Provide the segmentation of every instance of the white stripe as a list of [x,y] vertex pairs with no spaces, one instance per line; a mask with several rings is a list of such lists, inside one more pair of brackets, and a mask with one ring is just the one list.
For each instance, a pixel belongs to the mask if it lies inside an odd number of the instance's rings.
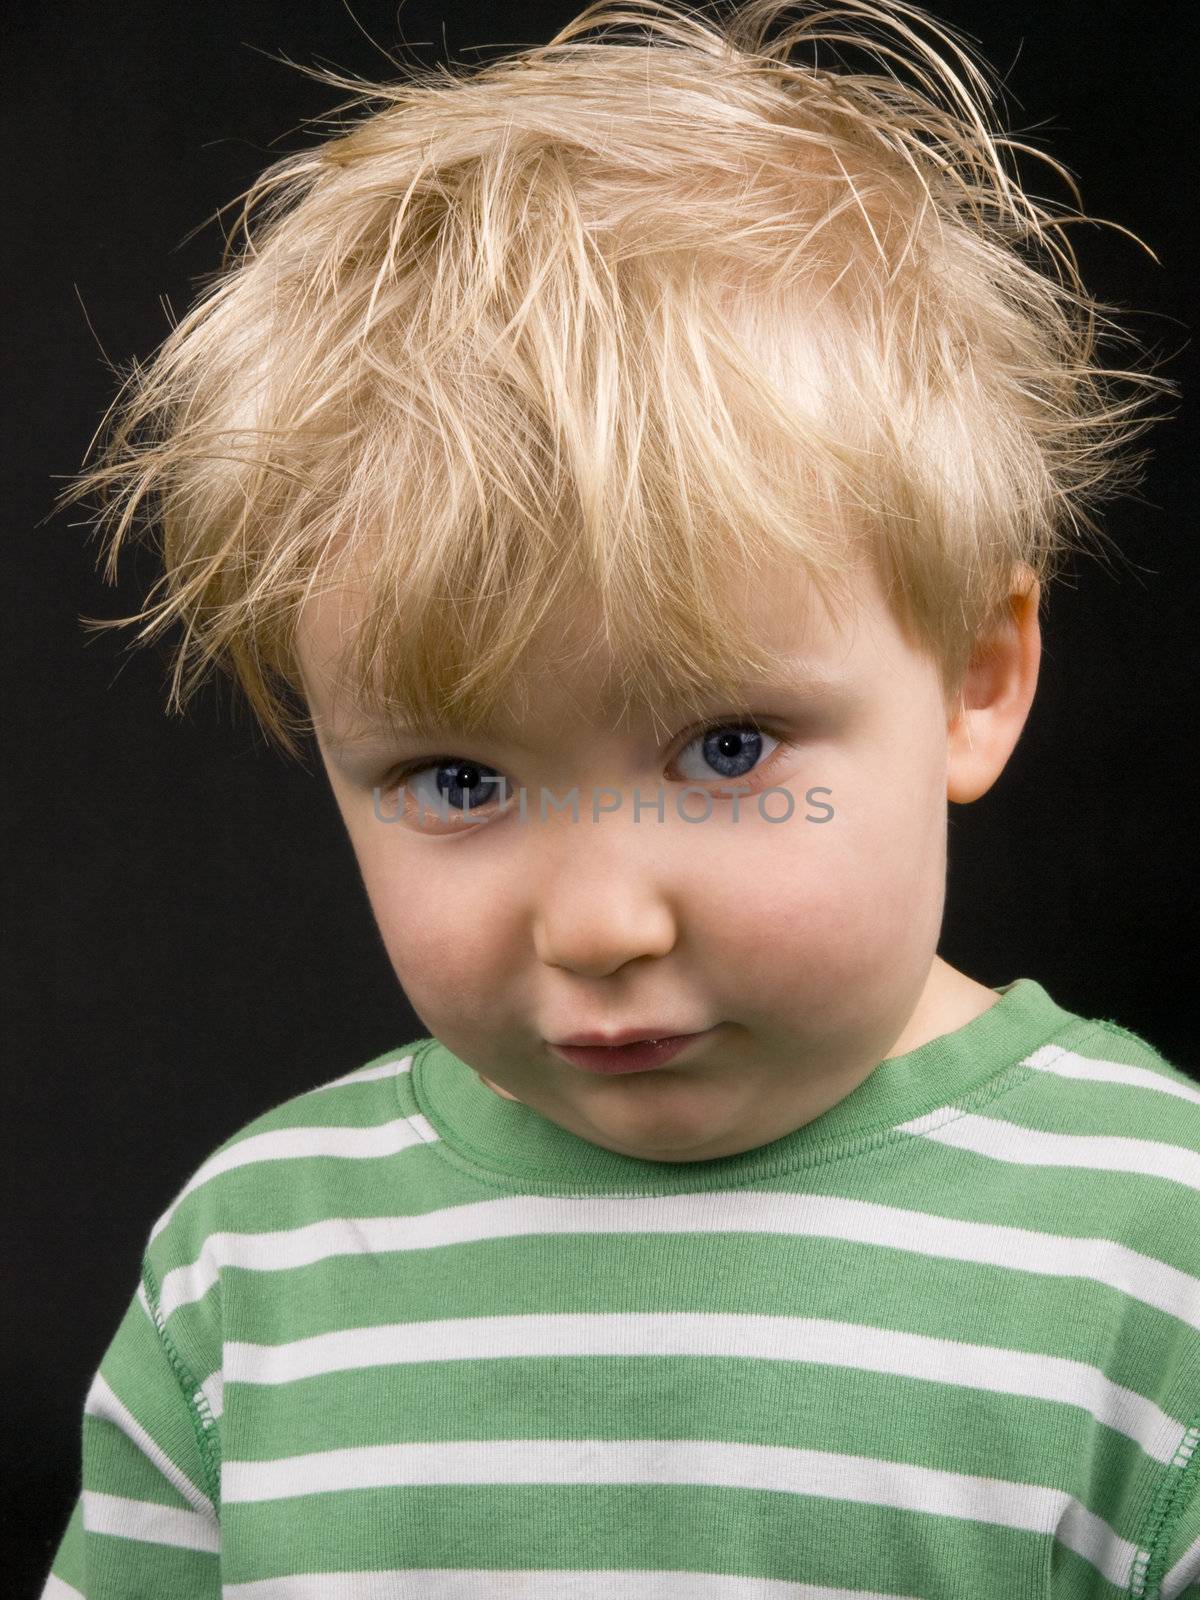
[[997,1266],[1007,1270],[1100,1282],[1200,1329],[1200,1278],[1106,1238],[1050,1234],[1024,1228],[950,1218],[846,1197],[736,1190],[652,1196],[541,1196],[524,1194],[448,1207],[420,1215],[329,1219],[295,1228],[257,1234],[224,1232],[209,1234],[197,1259],[165,1274],[160,1302],[164,1317],[204,1296],[225,1266],[264,1271],[286,1270],[345,1255],[418,1250],[486,1240],[540,1235],[648,1233],[751,1233],[834,1238],[931,1257]]
[[218,1369],[202,1382],[201,1389],[208,1403],[213,1419],[219,1419],[224,1412],[223,1399],[224,1375],[222,1370]]
[[1175,1600],[1187,1585],[1200,1577],[1200,1538],[1197,1538],[1188,1548],[1183,1555],[1163,1578],[1160,1587],[1160,1600]]
[[321,1093],[327,1090],[357,1084],[381,1080],[410,1071],[413,1058],[412,1053],[375,1065],[357,1069],[339,1078],[317,1086],[310,1093]]
[[50,1574],[38,1600],[87,1600],[82,1592],[54,1575]]
[[115,1393],[102,1374],[98,1371],[85,1399],[84,1413],[114,1425],[131,1440],[163,1477],[196,1511],[216,1521],[215,1509],[210,1498],[193,1484],[168,1456]]
[[414,1145],[430,1142],[423,1131],[414,1126],[418,1118],[401,1117],[388,1123],[364,1127],[314,1126],[281,1129],[250,1136],[209,1158],[195,1173],[154,1225],[149,1238],[150,1244],[167,1227],[183,1199],[216,1177],[234,1170],[264,1162],[321,1157],[362,1160],[391,1156]]
[[817,1496],[988,1523],[1056,1537],[1121,1588],[1127,1584],[1136,1547],[1064,1491],[1040,1485],[958,1473],[886,1459],[793,1448],[700,1440],[540,1440],[526,1439],[408,1443],[331,1450],[269,1461],[227,1460],[222,1467],[222,1503],[252,1503],[319,1493],[381,1487],[492,1483],[506,1485],[687,1484]]
[[298,1574],[223,1585],[222,1600],[409,1600],[416,1594],[423,1600],[504,1600],[628,1600],[920,1600],[920,1597],[764,1578],[688,1571],[540,1569],[512,1570],[453,1568],[421,1569],[408,1568],[368,1573],[350,1572]]
[[1020,1064],[1065,1077],[1100,1082],[1113,1082],[1175,1096],[1200,1105],[1200,1088],[1174,1079],[1154,1070],[1087,1056],[1048,1043],[1033,1052]]
[[214,1553],[220,1550],[219,1528],[217,1523],[195,1512],[84,1489],[82,1493],[83,1524],[86,1531],[174,1547]]
[[546,1356],[713,1357],[820,1363],[1078,1406],[1103,1424],[1126,1435],[1164,1465],[1173,1460],[1186,1424],[1167,1415],[1154,1401],[1110,1380],[1098,1367],[1076,1360],[841,1321],[768,1315],[655,1313],[484,1316],[340,1330],[276,1345],[231,1342],[225,1345],[223,1363],[226,1381],[276,1385],[347,1369],[451,1360],[479,1360]]
[[1200,1152],[1160,1141],[1113,1135],[1081,1135],[1052,1132],[1026,1127],[984,1115],[965,1113],[953,1121],[927,1131],[921,1126],[927,1119],[921,1118],[899,1126],[949,1147],[968,1151],[992,1159],[1027,1166],[1071,1168],[1136,1174],[1171,1181],[1200,1192]]

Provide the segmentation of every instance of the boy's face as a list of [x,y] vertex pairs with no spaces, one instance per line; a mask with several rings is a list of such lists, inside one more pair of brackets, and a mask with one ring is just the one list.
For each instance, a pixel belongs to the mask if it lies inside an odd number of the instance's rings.
[[[856,583],[856,611],[841,627],[779,582],[740,591],[765,642],[838,680],[820,695],[763,687],[748,702],[765,733],[759,745],[718,700],[707,722],[678,718],[666,734],[649,719],[615,731],[595,707],[596,670],[546,675],[534,699],[539,715],[504,736],[337,745],[349,728],[325,669],[339,643],[337,606],[306,613],[298,651],[323,758],[394,973],[426,1029],[493,1087],[591,1142],[628,1155],[663,1161],[707,1160],[764,1145],[808,1122],[851,1092],[877,1064],[965,1022],[996,996],[935,958],[944,905],[950,748],[947,713],[935,664],[912,648],[889,613],[878,578],[864,569]],[[620,1033],[633,1028],[650,1035],[705,1031],[677,1060],[648,1072],[601,1076],[564,1060],[550,1045],[582,1032]],[[427,766],[405,778],[409,821],[396,821],[395,769],[416,759]],[[438,819],[439,775],[461,781],[446,797],[450,818],[465,814],[464,787],[477,822]],[[449,760],[504,775],[506,792],[447,766]],[[577,787],[579,808],[538,809],[543,786],[561,803]]]

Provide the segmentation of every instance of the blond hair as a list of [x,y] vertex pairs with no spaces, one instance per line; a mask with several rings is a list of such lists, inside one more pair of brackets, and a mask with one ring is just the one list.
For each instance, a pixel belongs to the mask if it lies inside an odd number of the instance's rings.
[[[953,35],[903,0],[844,0],[832,7],[751,0],[723,23],[650,0],[599,0],[549,41],[472,71],[412,68],[347,102],[378,106],[315,146],[274,162],[241,197],[244,249],[227,240],[220,272],[142,370],[136,361],[96,434],[113,418],[101,457],[61,498],[64,505],[101,490],[109,582],[136,513],[161,532],[165,598],[126,619],[82,619],[100,628],[143,622],[139,643],[180,620],[169,709],[181,709],[212,663],[240,682],[263,726],[289,754],[312,720],[292,713],[287,693],[305,694],[295,651],[297,623],[314,596],[354,590],[367,600],[341,665],[362,713],[479,728],[526,683],[533,642],[561,642],[564,618],[588,615],[622,667],[626,709],[669,692],[693,704],[775,664],[730,618],[729,579],[791,570],[835,611],[858,559],[874,562],[896,614],[954,693],[974,643],[1024,566],[1045,584],[1084,531],[1102,536],[1088,506],[1133,486],[1143,461],[1120,448],[1152,423],[1112,383],[1172,390],[1170,381],[1093,364],[1104,306],[1083,292],[1065,223],[1031,200],[1001,162],[1002,147],[1056,161],[997,132],[988,81]],[[790,55],[824,39],[878,53],[882,74],[831,71]],[[641,24],[646,39],[573,42],[583,31]],[[949,59],[920,38],[908,20],[923,20],[948,47]],[[768,44],[769,25],[786,8],[802,13]],[[918,84],[903,84],[886,60],[907,65]],[[344,88],[363,81],[313,72]],[[897,37],[876,43],[871,22]]]

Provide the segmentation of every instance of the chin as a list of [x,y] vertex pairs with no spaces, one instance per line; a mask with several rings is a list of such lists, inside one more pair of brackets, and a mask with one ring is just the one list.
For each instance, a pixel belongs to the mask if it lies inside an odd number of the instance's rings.
[[681,1129],[672,1132],[661,1128],[656,1130],[657,1138],[653,1143],[647,1138],[644,1126],[626,1138],[613,1129],[593,1128],[580,1134],[618,1153],[644,1160],[675,1163],[716,1159],[755,1148],[758,1142],[751,1137]]

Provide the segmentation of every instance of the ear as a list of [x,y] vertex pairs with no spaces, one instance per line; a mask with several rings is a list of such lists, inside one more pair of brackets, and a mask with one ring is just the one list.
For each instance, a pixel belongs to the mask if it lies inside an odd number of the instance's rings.
[[1041,653],[1039,614],[1040,585],[1029,568],[1021,564],[1015,585],[992,625],[977,642],[964,675],[957,703],[948,726],[948,760],[947,799],[957,803],[971,803],[989,790],[1003,770],[1026,722],[1036,689]]

